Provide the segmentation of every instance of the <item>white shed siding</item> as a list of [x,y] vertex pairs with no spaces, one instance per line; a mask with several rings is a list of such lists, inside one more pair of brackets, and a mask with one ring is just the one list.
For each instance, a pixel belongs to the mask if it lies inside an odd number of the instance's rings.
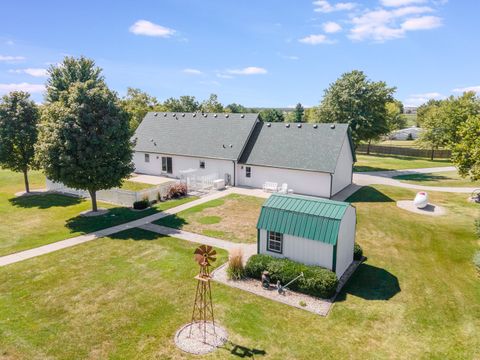
[[349,206],[346,211],[342,220],[340,226],[337,244],[337,251],[336,274],[339,279],[348,267],[349,267],[353,260],[353,251],[355,238],[356,220],[356,210],[353,206]]
[[245,169],[247,165],[237,165],[237,185],[244,186],[248,186],[258,188],[262,188],[265,182],[276,182],[280,187],[282,183],[287,183],[289,189],[293,189],[294,193],[299,194],[311,195],[328,198],[330,197],[330,190],[331,174],[326,173],[277,168],[271,167],[255,166],[251,166],[251,178],[245,176],[246,171]]
[[260,253],[265,254],[280,258],[286,258],[309,265],[321,266],[332,270],[332,262],[333,246],[322,242],[293,236],[286,234],[283,237],[283,250],[282,254],[271,252],[267,250],[267,231],[261,228],[260,233]]
[[352,178],[353,163],[353,159],[351,147],[348,137],[346,137],[342,146],[337,163],[335,171],[333,175],[332,192],[332,196],[351,184]]
[[[180,178],[182,170],[195,169],[199,171],[198,175],[208,175],[216,173],[222,180],[228,172],[233,182],[234,170],[234,165],[233,161],[227,160],[202,158],[198,157],[191,157],[172,155],[164,155],[156,153],[149,153],[150,157],[150,162],[145,162],[145,152],[135,152],[133,159],[135,166],[135,172],[153,175],[164,175],[176,178]],[[172,167],[173,173],[169,174],[162,172],[162,156],[167,156],[172,158]],[[205,169],[200,169],[200,160],[205,161]]]

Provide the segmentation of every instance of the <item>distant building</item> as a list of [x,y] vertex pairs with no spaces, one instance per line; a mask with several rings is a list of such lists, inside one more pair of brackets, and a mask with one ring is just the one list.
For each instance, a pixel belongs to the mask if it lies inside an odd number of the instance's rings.
[[404,114],[417,114],[417,107],[404,107]]
[[422,131],[422,129],[418,127],[410,127],[391,132],[388,137],[391,140],[417,140],[420,135]]

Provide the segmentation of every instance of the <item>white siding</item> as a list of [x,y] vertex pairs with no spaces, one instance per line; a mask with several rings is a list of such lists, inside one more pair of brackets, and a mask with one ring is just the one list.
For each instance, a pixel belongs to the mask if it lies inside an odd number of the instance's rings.
[[340,226],[337,244],[337,252],[336,273],[338,278],[340,278],[344,272],[349,266],[353,260],[353,252],[355,239],[356,219],[356,210],[353,206],[349,206],[347,209]]
[[267,231],[262,229],[260,231],[260,253],[282,258],[286,258],[309,265],[321,266],[331,270],[332,269],[333,251],[333,246],[322,242],[288,235],[289,234],[284,234],[283,239],[283,250],[282,254],[271,252],[267,250]]
[[[135,152],[133,159],[135,166],[135,172],[152,175],[162,175],[176,178],[180,178],[182,170],[195,169],[199,171],[198,175],[207,175],[217,173],[219,177],[223,179],[228,172],[233,182],[234,170],[234,163],[229,160],[212,159],[195,157],[191,157],[171,155],[165,155],[154,153],[149,153],[150,162],[145,162],[145,152]],[[162,172],[162,156],[167,156],[172,157],[172,167],[173,173],[169,174]],[[205,161],[205,169],[200,169],[200,160]]]
[[337,163],[335,171],[333,175],[332,192],[332,196],[351,184],[352,178],[353,163],[353,159],[351,147],[348,137],[346,137],[342,146]]
[[244,186],[248,186],[256,188],[262,188],[265,182],[276,182],[280,187],[282,183],[287,183],[289,189],[292,189],[294,193],[299,194],[311,195],[328,198],[330,197],[330,189],[331,175],[327,173],[316,172],[296,170],[257,166],[251,166],[251,178],[246,178],[245,173],[246,165],[237,165],[237,185]]

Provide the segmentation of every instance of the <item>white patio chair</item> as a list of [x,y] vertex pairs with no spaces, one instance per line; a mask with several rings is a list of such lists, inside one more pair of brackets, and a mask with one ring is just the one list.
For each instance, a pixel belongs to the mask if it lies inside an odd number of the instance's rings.
[[278,191],[278,184],[274,182],[265,182],[263,186],[263,190],[267,192],[274,192]]
[[288,190],[288,185],[287,183],[283,183],[279,189],[278,190],[279,193],[283,194],[287,194]]

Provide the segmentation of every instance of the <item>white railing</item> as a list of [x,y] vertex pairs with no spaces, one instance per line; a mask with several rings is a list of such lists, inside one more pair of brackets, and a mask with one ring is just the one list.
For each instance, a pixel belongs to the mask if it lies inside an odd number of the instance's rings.
[[[147,198],[149,201],[158,200],[158,197],[165,198],[171,186],[178,181],[172,179],[172,181],[160,184],[161,185],[154,185],[150,188],[137,191],[133,191],[115,188],[107,190],[101,190],[97,192],[97,200],[125,206],[133,206],[133,203]],[[57,183],[47,179],[47,190],[81,197],[90,198],[88,191],[81,190],[70,188],[61,183]]]
[[184,182],[187,184],[188,191],[195,190],[205,190],[213,187],[213,182],[218,179],[218,174],[214,173],[215,174],[203,175],[199,176],[195,175],[189,175],[185,176]]

